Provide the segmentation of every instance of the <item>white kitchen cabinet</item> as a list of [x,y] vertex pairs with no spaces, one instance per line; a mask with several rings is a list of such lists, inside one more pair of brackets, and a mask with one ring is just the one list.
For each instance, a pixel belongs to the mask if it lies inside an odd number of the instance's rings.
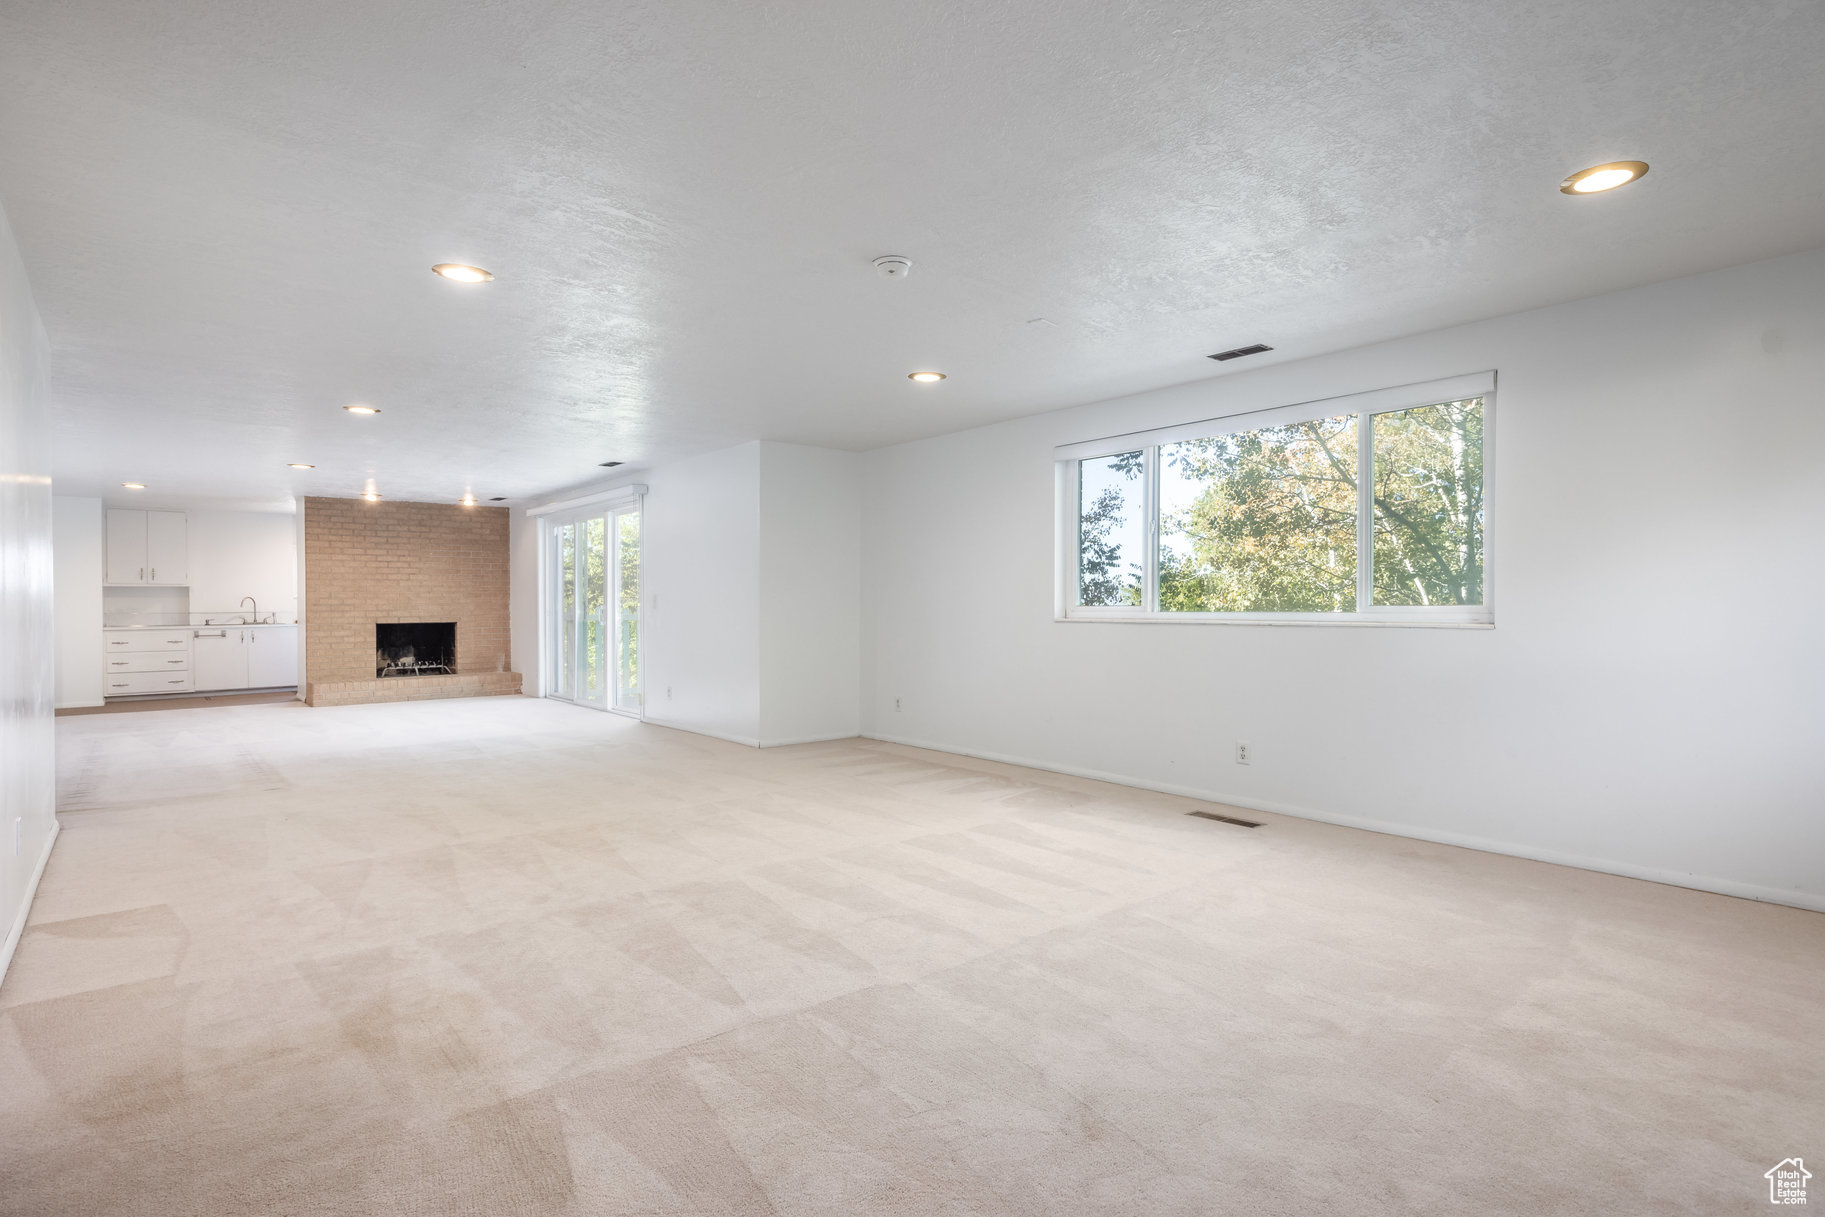
[[186,672],[158,673],[118,674],[104,676],[104,697],[192,692],[191,674]]
[[184,512],[108,509],[107,514],[106,581],[111,584],[186,586],[189,580],[188,559],[188,521]]
[[229,627],[193,631],[192,651],[195,686],[198,691],[211,691],[248,688],[248,649],[244,641],[246,630]]
[[106,512],[106,581],[111,584],[137,584],[146,582],[148,536],[145,511],[111,509]]
[[189,654],[191,630],[181,628],[159,629],[134,628],[104,630],[104,652],[161,652]]
[[218,627],[195,630],[193,641],[194,670],[197,691],[207,691],[291,687],[297,685],[297,626],[267,626],[263,627]]
[[105,697],[187,692],[193,689],[191,665],[191,631],[183,629],[105,628],[102,635],[103,693]]
[[186,673],[190,667],[190,658],[187,653],[139,652],[107,654],[104,658],[104,670],[111,675],[159,672]]
[[189,581],[188,564],[188,520],[183,512],[147,511],[147,580],[148,584],[187,585]]
[[257,688],[289,687],[298,685],[298,626],[274,626],[248,629],[248,687]]

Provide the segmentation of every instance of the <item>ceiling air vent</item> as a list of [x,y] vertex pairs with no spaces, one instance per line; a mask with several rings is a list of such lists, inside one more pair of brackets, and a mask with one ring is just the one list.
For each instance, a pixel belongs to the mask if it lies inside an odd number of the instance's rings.
[[1196,817],[1247,828],[1257,828],[1261,826],[1261,822],[1255,822],[1206,811],[1193,811],[1185,814]]
[[1210,355],[1207,357],[1220,362],[1267,352],[1275,349],[1270,346],[1260,343],[1252,345],[1240,347]]

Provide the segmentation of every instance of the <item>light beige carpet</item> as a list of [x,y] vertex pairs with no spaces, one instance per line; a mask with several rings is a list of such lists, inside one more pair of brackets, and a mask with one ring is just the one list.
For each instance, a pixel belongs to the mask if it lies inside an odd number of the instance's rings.
[[0,1212],[21,1217],[250,1217],[254,1215],[655,1215],[1728,1214],[1764,1212],[1767,1168],[1798,1154],[1825,1177],[1825,916],[1282,818],[1252,831],[1185,817],[1189,801],[862,741],[757,751],[553,703],[503,698],[312,710],[295,704],[59,719],[65,827],[0,1002]]

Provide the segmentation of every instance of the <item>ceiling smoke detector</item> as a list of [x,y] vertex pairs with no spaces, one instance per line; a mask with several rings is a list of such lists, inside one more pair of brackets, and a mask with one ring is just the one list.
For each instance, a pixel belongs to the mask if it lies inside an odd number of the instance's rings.
[[909,258],[899,255],[884,255],[873,260],[872,264],[883,278],[902,279],[909,275],[912,263]]
[[1274,349],[1270,346],[1258,343],[1209,355],[1208,358],[1220,362],[1227,361],[1242,357],[1268,352]]

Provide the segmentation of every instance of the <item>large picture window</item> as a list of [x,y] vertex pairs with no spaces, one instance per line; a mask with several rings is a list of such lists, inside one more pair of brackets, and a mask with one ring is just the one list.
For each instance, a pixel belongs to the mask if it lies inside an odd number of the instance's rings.
[[1171,620],[1394,621],[1477,624],[1491,622],[1486,551],[1485,465],[1495,377],[1488,373],[1067,446],[1060,449],[1061,613],[1068,617]]

